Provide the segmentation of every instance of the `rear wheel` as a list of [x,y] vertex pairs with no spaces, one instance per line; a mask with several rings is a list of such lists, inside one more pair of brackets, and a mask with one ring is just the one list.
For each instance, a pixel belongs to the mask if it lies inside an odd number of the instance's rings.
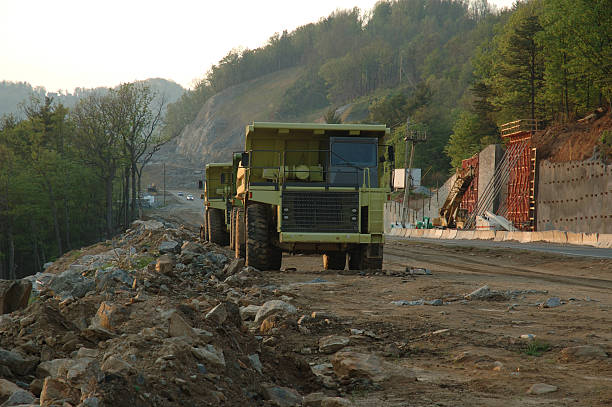
[[246,254],[246,248],[245,225],[245,221],[244,208],[236,208],[235,218],[234,223],[234,234],[235,244],[234,242],[235,250],[235,258],[245,258]]
[[200,228],[200,237],[202,241],[209,241],[208,226],[208,209],[204,208],[204,216],[203,223]]
[[209,208],[208,213],[209,240],[213,243],[220,245],[225,246],[229,244],[229,238],[225,221],[225,215],[223,210],[215,208]]
[[261,270],[276,270],[280,269],[282,258],[282,251],[273,245],[273,239],[275,231],[272,211],[268,205],[257,203],[250,203],[246,208],[246,265],[254,267]]
[[378,271],[382,270],[383,256],[383,244],[362,244],[353,248],[349,253],[349,270],[369,270]]
[[331,252],[323,255],[323,266],[324,270],[344,270],[346,263],[346,252]]
[[230,213],[230,217],[229,238],[229,246],[230,250],[234,250],[235,246],[235,244],[234,227],[236,220],[236,208],[232,208]]

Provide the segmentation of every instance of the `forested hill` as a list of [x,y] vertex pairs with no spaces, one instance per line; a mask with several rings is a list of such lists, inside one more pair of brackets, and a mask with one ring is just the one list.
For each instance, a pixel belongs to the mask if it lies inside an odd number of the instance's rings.
[[416,165],[431,170],[425,182],[431,184],[444,178],[451,165],[472,154],[484,144],[498,140],[498,124],[513,119],[533,116],[545,120],[571,118],[610,101],[610,45],[611,9],[608,0],[534,0],[517,2],[512,9],[495,11],[483,0],[398,0],[380,2],[371,10],[362,13],[358,9],[338,11],[317,22],[272,36],[266,45],[254,50],[232,50],[206,73],[202,81],[169,109],[167,131],[174,133],[182,131],[178,144],[180,149],[206,161],[227,157],[240,138],[239,131],[251,120],[301,121],[319,117],[330,107],[351,106],[344,120],[386,124],[396,129],[392,138],[398,145],[398,158],[403,156],[401,138],[405,129],[404,122],[409,116],[412,125],[427,129],[429,141],[417,149]]
[[[53,97],[58,102],[69,108],[73,107],[81,97],[91,94],[96,91],[104,90],[106,88],[76,88],[73,92],[63,91],[51,92],[43,87],[38,86],[34,87],[30,84],[26,82],[22,82],[0,81],[0,117],[4,114],[19,114],[19,105],[24,102],[27,102],[31,95],[35,95],[41,98],[48,96]],[[160,78],[152,78],[141,81],[146,85],[150,86],[153,91],[166,97],[167,102],[172,103],[179,99],[185,91],[183,87],[172,81]]]

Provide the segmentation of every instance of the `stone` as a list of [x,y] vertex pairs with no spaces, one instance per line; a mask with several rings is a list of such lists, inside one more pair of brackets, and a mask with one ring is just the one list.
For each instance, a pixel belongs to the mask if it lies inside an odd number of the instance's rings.
[[61,379],[47,377],[44,382],[40,397],[40,407],[48,407],[56,405],[64,405],[64,401],[74,405],[78,404],[80,397],[80,391]]
[[44,383],[44,379],[38,378],[36,378],[30,382],[29,387],[30,392],[37,396],[40,396]]
[[228,315],[226,307],[224,303],[220,303],[212,309],[205,315],[205,319],[216,323],[220,325],[224,323]]
[[204,254],[204,256],[210,261],[218,266],[222,265],[228,261],[228,259],[225,255],[211,251],[210,251]]
[[100,403],[100,399],[97,397],[90,397],[82,401],[81,407],[99,407]]
[[13,351],[10,351],[0,348],[0,365],[8,367],[12,372],[17,374],[23,376],[27,375],[30,371],[34,369],[38,363],[38,360],[34,358],[24,358],[19,354]]
[[112,332],[118,325],[129,317],[129,310],[127,307],[121,306],[111,302],[105,301],[100,304],[100,305],[96,314],[93,320],[93,325],[99,326]]
[[608,356],[604,349],[598,346],[588,345],[581,345],[583,346],[568,347],[561,350],[561,358],[566,361],[586,360],[599,359],[604,359],[608,358]]
[[158,257],[155,268],[155,270],[159,273],[167,275],[172,275],[173,273],[174,264],[175,264],[174,260],[171,256],[165,255]]
[[270,401],[273,406],[282,407],[297,407],[302,406],[302,397],[296,390],[289,388],[285,387],[275,386],[271,384],[262,384],[264,398]]
[[335,352],[343,348],[348,345],[350,341],[347,337],[335,335],[331,335],[321,338],[319,341],[319,352],[326,354],[330,354]]
[[203,249],[201,245],[195,242],[191,241],[185,241],[181,247],[181,252],[187,252],[200,254],[203,253]]
[[245,259],[241,258],[234,258],[226,267],[225,274],[229,275],[233,275],[237,273],[244,267],[245,263]]
[[424,305],[424,303],[425,303],[423,299],[418,299],[420,300],[410,300],[412,301],[405,300],[401,300],[393,301],[390,303],[394,305],[407,306],[417,306]]
[[170,240],[166,240],[162,242],[161,243],[158,250],[159,250],[160,254],[173,253],[180,253],[181,249],[181,247],[180,243],[175,241]]
[[36,375],[40,378],[65,376],[69,368],[76,362],[72,359],[64,358],[60,358],[43,362],[39,364],[36,370]]
[[539,395],[554,392],[558,390],[559,389],[555,386],[543,383],[536,383],[531,386],[527,391],[528,394],[537,395]]
[[94,277],[96,288],[96,290],[101,292],[106,290],[110,291],[119,288],[128,289],[132,287],[134,283],[134,278],[127,271],[112,267],[103,270],[99,268],[96,272]]
[[76,358],[96,358],[100,352],[96,349],[91,349],[83,347],[81,347],[77,352]]
[[224,356],[223,351],[218,349],[212,345],[210,343],[204,347],[195,347],[191,349],[194,356],[199,360],[207,362],[212,365],[219,367],[225,367],[226,364]]
[[257,313],[261,308],[261,306],[253,305],[249,305],[245,307],[240,307],[240,315],[242,319],[246,321],[249,320],[254,320],[257,314]]
[[559,297],[552,297],[548,299],[547,299],[545,303],[541,306],[544,308],[553,308],[562,305],[561,301]]
[[111,355],[102,363],[101,370],[106,373],[115,374],[128,374],[135,373],[135,369],[127,362],[117,357]]
[[20,389],[10,395],[10,396],[2,405],[2,407],[14,406],[34,404],[36,398],[33,394],[28,391]]
[[80,358],[82,359],[73,360],[73,362],[68,368],[66,374],[66,378],[71,381],[78,381],[91,375],[89,374],[91,371],[90,367],[93,365],[97,365],[95,359],[89,358]]
[[135,223],[136,225],[141,224],[143,225],[145,230],[159,230],[164,228],[164,224],[161,222],[154,220],[149,220],[145,221],[137,221],[133,222],[133,226]]
[[255,317],[255,323],[259,324],[266,318],[271,315],[275,313],[291,314],[295,314],[297,311],[296,307],[288,303],[281,300],[270,300],[263,304],[257,313]]
[[469,294],[464,297],[467,299],[484,299],[490,297],[491,293],[491,291],[488,285],[485,285],[475,290]]
[[376,381],[382,379],[383,369],[383,362],[381,358],[371,354],[366,354],[349,351],[339,351],[330,359],[337,376],[343,379],[350,378],[368,378]]
[[350,407],[354,405],[351,401],[345,398],[339,397],[325,397],[321,402],[321,407]]
[[21,388],[16,384],[10,381],[3,378],[0,378],[0,400],[2,400],[6,399],[11,396],[11,395],[17,391],[21,390]]
[[70,297],[77,298],[82,298],[89,292],[95,290],[95,280],[82,276],[82,271],[69,268],[60,274],[53,277],[48,283],[48,287],[54,294],[62,299],[65,299]]
[[262,374],[263,368],[263,366],[259,358],[259,354],[253,354],[248,356],[250,362],[252,367],[259,373]]
[[26,280],[0,280],[0,314],[6,314],[17,310],[26,308],[28,304],[29,299],[32,289],[32,285],[30,281]]
[[170,315],[168,319],[169,324],[168,329],[168,335],[171,337],[185,337],[191,339],[196,339],[198,335],[194,330],[177,311],[173,311]]
[[311,393],[303,397],[303,407],[320,407],[323,400],[324,399],[328,397],[323,393],[321,392],[314,392],[316,393]]

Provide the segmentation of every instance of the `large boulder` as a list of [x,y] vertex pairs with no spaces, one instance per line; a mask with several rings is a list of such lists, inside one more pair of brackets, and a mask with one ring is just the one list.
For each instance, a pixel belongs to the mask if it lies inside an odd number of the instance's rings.
[[568,361],[589,360],[596,359],[607,359],[608,356],[604,349],[598,346],[588,345],[584,345],[580,346],[568,347],[561,350],[561,359]]
[[255,317],[255,323],[259,324],[260,323],[269,316],[276,313],[289,314],[295,314],[297,311],[296,307],[288,303],[281,300],[271,300],[264,303],[261,307],[257,313]]
[[82,275],[83,271],[77,268],[70,267],[60,274],[53,277],[49,282],[48,286],[55,294],[57,296],[61,298],[67,298],[71,297],[76,298],[81,298],[91,291],[95,289],[95,281]]
[[340,351],[335,354],[331,360],[334,370],[337,376],[343,379],[350,378],[367,378],[376,381],[381,380],[384,372],[382,359],[372,354],[366,354],[348,351]]
[[12,372],[22,376],[24,376],[34,369],[38,363],[38,360],[33,358],[24,358],[19,354],[15,352],[6,350],[0,348],[0,365],[8,367]]
[[266,399],[270,401],[273,406],[282,407],[295,407],[302,406],[303,401],[303,397],[295,390],[290,388],[278,386],[271,384],[262,384],[263,394]]
[[0,280],[0,314],[6,314],[20,309],[27,308],[28,302],[32,288],[31,282],[26,280]]
[[347,346],[350,342],[349,338],[343,336],[333,335],[332,335],[321,338],[319,341],[319,352],[326,354],[330,354],[335,352]]
[[58,405],[63,405],[67,402],[73,405],[77,405],[81,395],[79,390],[75,388],[67,382],[65,380],[47,377],[44,382],[40,397],[40,406],[43,407]]

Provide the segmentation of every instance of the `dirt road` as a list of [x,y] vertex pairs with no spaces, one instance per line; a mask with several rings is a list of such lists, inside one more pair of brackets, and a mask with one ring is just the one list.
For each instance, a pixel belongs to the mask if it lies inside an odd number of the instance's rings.
[[[306,334],[298,329],[280,332],[280,346],[287,351],[302,355],[323,376],[332,356],[318,352],[319,338],[331,334],[342,335],[350,339],[349,350],[377,356],[379,375],[372,381],[360,385],[353,382],[329,386],[362,406],[612,406],[612,308],[612,260],[498,248],[446,246],[426,242],[392,241],[385,246],[384,273],[323,272],[321,258],[314,256],[284,256],[282,272],[268,272],[269,284],[278,287],[279,295],[287,295],[304,315],[315,311],[329,316],[327,324]],[[466,299],[465,295],[485,285],[490,287],[489,295],[481,299]],[[550,384],[551,392],[539,395],[526,393],[536,383]],[[406,272],[407,267],[427,268],[431,275],[412,275]],[[541,306],[549,300],[552,308]]]

